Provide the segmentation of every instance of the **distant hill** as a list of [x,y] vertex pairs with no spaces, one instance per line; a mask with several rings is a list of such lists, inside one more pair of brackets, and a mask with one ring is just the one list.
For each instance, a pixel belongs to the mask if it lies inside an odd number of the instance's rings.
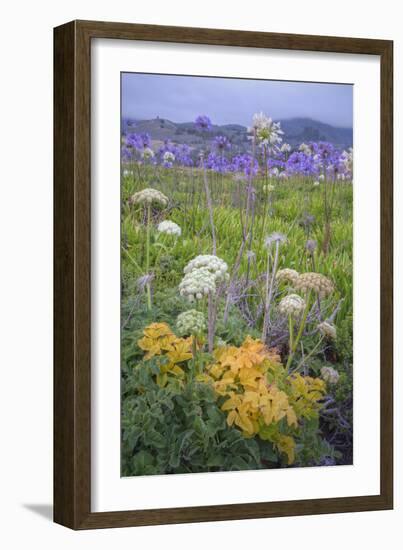
[[[352,128],[337,127],[307,118],[293,118],[279,121],[284,134],[283,139],[295,148],[303,142],[314,141],[328,141],[338,148],[345,149],[353,145],[353,133]],[[123,119],[122,124],[123,131],[139,133],[148,132],[155,144],[168,139],[175,143],[185,143],[192,147],[196,148],[202,145],[203,139],[199,132],[195,129],[193,122],[177,123],[158,117],[150,120],[137,120]],[[231,142],[235,150],[243,151],[247,149],[249,143],[246,127],[238,124],[227,124],[223,125],[213,125],[209,137],[217,135],[225,135]]]

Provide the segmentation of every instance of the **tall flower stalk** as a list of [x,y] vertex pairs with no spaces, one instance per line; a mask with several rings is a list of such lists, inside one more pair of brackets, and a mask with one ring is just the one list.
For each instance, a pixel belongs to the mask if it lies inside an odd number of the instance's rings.
[[[150,243],[151,221],[151,204],[148,204],[147,209],[147,217],[146,240],[146,273],[148,274],[150,270]],[[146,284],[147,302],[147,309],[150,311],[152,308],[151,293],[151,286],[149,280]]]
[[229,278],[227,273],[228,267],[226,262],[214,255],[199,255],[188,263],[184,269],[184,276],[179,286],[179,291],[182,296],[187,298],[189,302],[193,302],[197,300],[201,300],[207,297],[208,319],[208,349],[210,353],[213,351],[218,306],[222,291],[224,287],[224,282]]
[[214,256],[217,250],[216,235],[215,227],[214,222],[214,216],[213,205],[209,186],[207,177],[207,173],[203,153],[201,157],[202,166],[204,187],[206,197],[206,201],[209,214],[210,227],[211,231],[212,239],[212,252]]
[[[273,294],[274,283],[276,276],[278,265],[279,250],[281,243],[285,242],[286,238],[285,236],[279,233],[273,233],[266,239],[267,253],[267,265],[265,279],[264,308],[264,313],[262,333],[262,341],[265,342],[267,337],[268,330],[270,319],[270,310]],[[270,262],[271,248],[274,243],[275,248],[273,268],[270,274]]]
[[152,310],[150,266],[151,229],[152,223],[152,209],[153,205],[157,209],[162,209],[168,207],[168,198],[161,192],[153,188],[147,188],[135,193],[129,200],[129,205],[140,206],[145,209],[146,217],[146,249],[145,253],[146,257],[145,262],[145,271],[146,281],[147,309]]

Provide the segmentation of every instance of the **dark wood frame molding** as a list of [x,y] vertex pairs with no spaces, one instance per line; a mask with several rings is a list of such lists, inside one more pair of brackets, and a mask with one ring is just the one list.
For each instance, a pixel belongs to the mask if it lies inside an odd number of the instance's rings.
[[[300,35],[85,21],[73,21],[54,29],[54,335],[54,521],[73,529],[99,528],[271,517],[392,509],[393,502],[393,218],[393,41]],[[381,304],[381,489],[378,495],[291,501],[95,513],[91,513],[90,490],[91,471],[90,360],[91,347],[90,228],[91,213],[90,180],[90,70],[91,42],[92,38],[104,38],[283,49],[377,55],[381,61]]]

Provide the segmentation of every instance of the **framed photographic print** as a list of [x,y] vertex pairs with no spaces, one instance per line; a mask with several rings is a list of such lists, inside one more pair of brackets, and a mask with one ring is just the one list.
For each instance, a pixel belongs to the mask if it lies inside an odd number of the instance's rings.
[[74,529],[82,529],[391,509],[393,505],[392,331],[393,45],[391,41],[81,21],[74,21],[54,29],[55,104],[54,211],[55,248],[54,371],[54,521]]

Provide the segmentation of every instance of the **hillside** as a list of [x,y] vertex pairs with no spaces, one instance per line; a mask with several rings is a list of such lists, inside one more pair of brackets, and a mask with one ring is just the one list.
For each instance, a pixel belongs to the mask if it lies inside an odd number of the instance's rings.
[[[345,149],[353,145],[353,133],[352,128],[345,128],[337,127],[307,118],[293,118],[279,121],[284,132],[284,140],[295,147],[303,142],[314,141],[328,141],[338,148]],[[167,139],[175,143],[184,143],[196,148],[202,144],[202,138],[200,134],[195,128],[193,122],[177,123],[159,117],[149,120],[135,120],[123,119],[122,128],[123,132],[149,133],[154,142],[162,142]],[[236,124],[226,124],[224,125],[213,125],[210,136],[219,135],[225,135],[231,142],[234,148],[242,151],[248,147],[247,127]]]

